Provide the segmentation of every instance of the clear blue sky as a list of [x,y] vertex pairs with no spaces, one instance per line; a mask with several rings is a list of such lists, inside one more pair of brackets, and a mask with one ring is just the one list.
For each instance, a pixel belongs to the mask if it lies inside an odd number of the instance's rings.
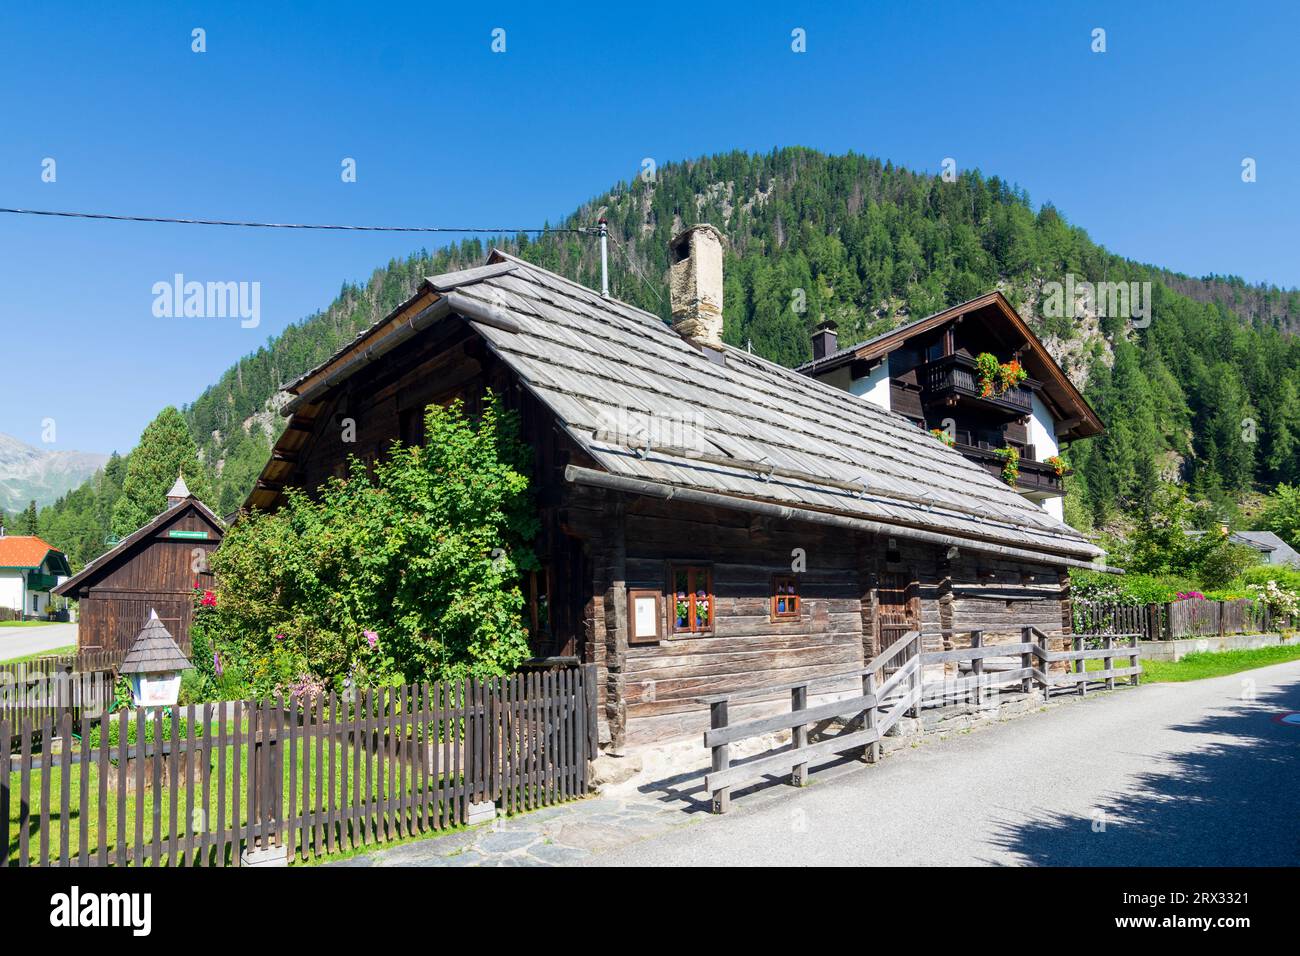
[[[1300,285],[1295,229],[1300,205],[1300,71],[1293,47],[1300,19],[1290,3],[924,4],[601,3],[582,10],[564,5],[341,3],[276,13],[260,4],[138,4],[8,4],[0,12],[0,206],[284,221],[529,226],[555,219],[638,169],[643,156],[665,161],[725,150],[804,145],[831,152],[858,151],[937,173],[944,156],[1021,184],[1036,204],[1048,200],[1118,254],[1196,274],[1229,273],[1288,286]],[[229,365],[290,323],[328,304],[344,280],[365,279],[374,267],[437,239],[0,217],[0,431],[38,444],[42,418],[55,418],[60,449],[127,450],[162,405],[190,402]],[[190,279],[261,282],[261,326],[243,330],[235,319],[154,318],[152,286],[180,272]],[[1258,182],[1242,184],[1239,164],[1247,155],[1258,160]],[[1090,52],[1092,28],[1107,30],[1107,53]],[[342,158],[357,159],[358,182],[341,182]],[[190,52],[194,27],[206,29],[207,53]],[[790,51],[795,26],[807,30],[807,53]],[[45,156],[57,161],[57,182],[40,181]],[[506,53],[491,52],[491,31],[506,29]]]

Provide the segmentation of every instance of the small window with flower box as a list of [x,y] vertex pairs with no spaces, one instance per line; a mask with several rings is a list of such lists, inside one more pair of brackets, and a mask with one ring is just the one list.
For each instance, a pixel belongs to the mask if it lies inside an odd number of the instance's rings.
[[796,621],[800,619],[801,609],[797,577],[793,575],[773,575],[772,582],[771,607],[770,617],[773,622],[784,621]]
[[671,565],[670,570],[671,603],[669,609],[673,633],[707,633],[713,630],[715,603],[712,586],[711,569],[703,566]]

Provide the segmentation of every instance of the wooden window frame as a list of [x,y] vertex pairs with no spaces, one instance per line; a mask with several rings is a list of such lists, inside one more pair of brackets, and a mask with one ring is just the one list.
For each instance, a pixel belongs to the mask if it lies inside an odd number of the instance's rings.
[[[628,589],[628,645],[642,645],[657,644],[663,640],[664,625],[663,602],[663,594],[658,590],[652,588],[646,589]],[[652,635],[637,635],[636,630],[636,607],[638,600],[654,599],[654,631]]]
[[[673,562],[668,565],[667,605],[666,610],[670,624],[670,631],[673,636],[681,634],[711,634],[715,630],[717,615],[717,602],[713,587],[712,566],[708,564],[700,564],[684,562]],[[678,626],[676,581],[679,572],[687,573],[687,626]],[[708,625],[698,627],[696,574],[703,573],[705,581],[704,588],[709,614]]]
[[[802,616],[802,603],[798,575],[791,573],[772,574],[770,590],[770,623],[800,621]],[[778,610],[778,600],[783,597],[787,600],[787,608],[784,612]],[[793,585],[793,591],[784,591],[779,589],[782,584],[788,584]],[[793,609],[790,608],[790,601],[793,597]]]

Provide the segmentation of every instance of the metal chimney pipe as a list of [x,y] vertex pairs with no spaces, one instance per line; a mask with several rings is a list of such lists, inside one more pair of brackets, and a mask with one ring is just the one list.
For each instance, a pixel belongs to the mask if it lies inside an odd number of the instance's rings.
[[607,220],[603,215],[598,221],[601,256],[601,293],[603,298],[609,298],[608,265],[607,245],[608,237]]

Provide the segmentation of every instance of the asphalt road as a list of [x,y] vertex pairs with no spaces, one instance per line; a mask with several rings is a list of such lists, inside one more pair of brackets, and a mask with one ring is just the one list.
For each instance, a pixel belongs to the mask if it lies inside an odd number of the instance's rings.
[[911,749],[871,767],[825,776],[801,792],[775,783],[762,792],[734,796],[730,813],[594,857],[589,864],[653,866],[726,865],[1149,865],[1300,865],[1300,725],[1276,722],[1279,714],[1300,711],[1300,661],[1211,680],[1123,689]]
[[57,623],[33,627],[0,627],[0,662],[76,644],[77,638],[77,623]]

